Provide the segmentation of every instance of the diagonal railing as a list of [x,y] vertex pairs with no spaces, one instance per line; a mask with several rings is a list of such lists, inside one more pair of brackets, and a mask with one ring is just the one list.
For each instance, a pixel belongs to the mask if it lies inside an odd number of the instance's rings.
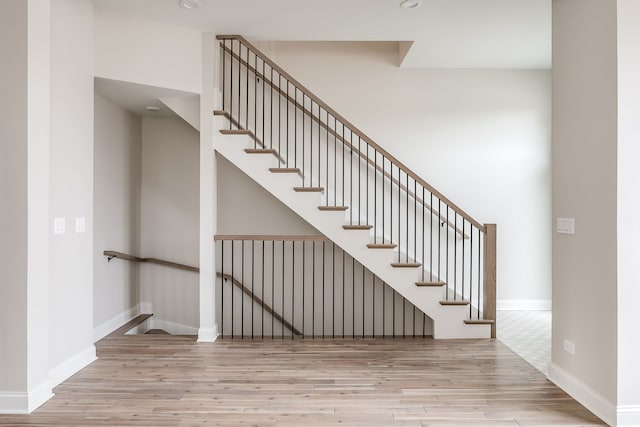
[[474,320],[495,320],[495,257],[495,225],[484,225],[472,217],[343,117],[244,38],[236,35],[218,35],[221,49],[220,57],[222,104],[222,114],[228,118],[229,131],[243,131],[254,140],[254,151],[275,154],[273,172],[293,172],[301,174],[301,184],[296,191],[317,191],[324,194],[324,210],[348,210],[346,229],[370,229],[373,235],[369,248],[396,248],[396,266],[422,266],[422,283],[446,282],[445,302],[458,303],[469,302],[469,319]]

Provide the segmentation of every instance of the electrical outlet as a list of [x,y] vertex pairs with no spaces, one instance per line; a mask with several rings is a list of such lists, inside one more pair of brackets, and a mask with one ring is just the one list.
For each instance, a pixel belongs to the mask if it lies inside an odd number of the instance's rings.
[[84,233],[86,230],[86,221],[84,217],[76,217],[75,222],[75,229],[76,233]]
[[564,339],[564,350],[570,354],[573,355],[575,355],[575,344],[572,342],[566,339]]

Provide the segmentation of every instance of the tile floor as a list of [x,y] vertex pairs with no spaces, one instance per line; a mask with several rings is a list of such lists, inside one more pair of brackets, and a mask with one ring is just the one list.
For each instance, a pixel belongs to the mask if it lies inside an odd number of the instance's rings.
[[497,338],[514,352],[532,365],[546,376],[548,373],[548,365],[551,360],[551,311],[512,311],[502,310],[497,312]]

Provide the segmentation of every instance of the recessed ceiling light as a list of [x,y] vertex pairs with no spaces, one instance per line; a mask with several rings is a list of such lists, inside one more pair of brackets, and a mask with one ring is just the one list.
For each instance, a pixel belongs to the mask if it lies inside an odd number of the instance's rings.
[[421,5],[421,1],[419,0],[405,0],[400,3],[400,7],[404,8],[405,9],[414,9],[420,6]]
[[179,0],[178,3],[180,7],[187,9],[194,9],[199,7],[200,5],[200,0]]
[[161,111],[161,108],[157,106],[155,106],[149,105],[151,106],[146,106],[144,107],[146,111],[155,112]]

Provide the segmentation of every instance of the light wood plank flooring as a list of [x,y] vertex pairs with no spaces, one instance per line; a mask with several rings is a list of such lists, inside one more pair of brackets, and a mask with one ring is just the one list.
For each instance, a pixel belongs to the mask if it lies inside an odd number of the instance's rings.
[[444,341],[427,339],[305,340],[221,340],[215,343],[195,343],[194,338],[161,335],[110,336],[98,343],[98,360],[56,388],[54,397],[30,416],[0,416],[1,425],[110,425],[195,426],[199,425],[324,426],[430,426],[601,425],[601,421],[547,380],[543,375],[496,340]]

